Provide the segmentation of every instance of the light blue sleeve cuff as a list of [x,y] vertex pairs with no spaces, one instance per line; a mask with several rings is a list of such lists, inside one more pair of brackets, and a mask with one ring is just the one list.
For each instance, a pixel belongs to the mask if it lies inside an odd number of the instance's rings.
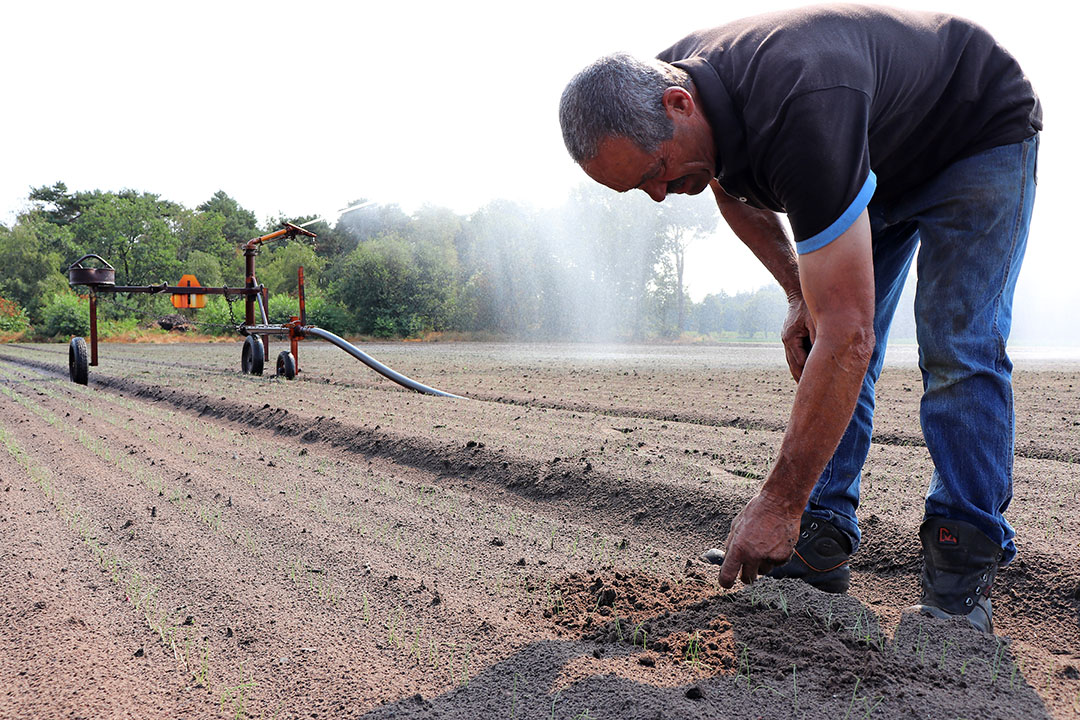
[[796,243],[797,253],[801,255],[813,252],[826,246],[846,231],[854,222],[870,202],[876,188],[876,175],[871,171],[856,197],[845,211],[831,225],[821,232],[807,239]]

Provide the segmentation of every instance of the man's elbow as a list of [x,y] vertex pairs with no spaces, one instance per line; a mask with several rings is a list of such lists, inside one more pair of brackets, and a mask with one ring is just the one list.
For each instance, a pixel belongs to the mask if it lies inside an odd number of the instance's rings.
[[851,341],[852,349],[852,360],[855,365],[853,369],[857,369],[860,374],[864,374],[868,368],[876,343],[876,338],[872,323],[865,325],[860,325],[857,331],[853,333]]
[[823,328],[819,323],[815,346],[822,344],[829,348],[829,353],[839,368],[846,373],[865,374],[875,347],[876,341],[872,320],[867,321],[861,320],[826,324]]

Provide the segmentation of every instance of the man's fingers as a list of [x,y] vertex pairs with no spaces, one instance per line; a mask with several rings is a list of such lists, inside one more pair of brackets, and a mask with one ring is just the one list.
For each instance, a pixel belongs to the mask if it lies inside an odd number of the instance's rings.
[[712,549],[700,556],[704,561],[716,564],[722,564],[719,581],[720,586],[730,589],[734,584],[735,578],[739,577],[744,584],[751,584],[760,576],[766,575],[776,567],[784,564],[788,560],[777,561],[770,559],[763,559],[755,565],[751,562],[731,561],[732,554],[718,549]]
[[736,559],[736,554],[732,552],[727,552],[721,568],[718,582],[723,588],[730,589],[734,584],[735,580],[739,573],[742,563]]
[[800,380],[804,367],[808,357],[810,345],[808,336],[804,334],[802,335],[786,337],[783,342],[785,351],[786,360],[792,375],[796,382]]
[[757,564],[743,563],[740,578],[744,584],[749,585],[753,583],[757,579],[758,573]]
[[736,576],[745,584],[750,585],[757,579],[759,571],[766,572],[760,568],[759,563],[752,559],[743,560],[741,555],[735,551],[729,549],[724,558],[720,573],[719,584],[723,587],[729,589],[734,586]]
[[785,350],[786,360],[793,379],[797,382],[799,382],[805,362],[805,357],[800,358],[798,351],[791,345],[785,345]]

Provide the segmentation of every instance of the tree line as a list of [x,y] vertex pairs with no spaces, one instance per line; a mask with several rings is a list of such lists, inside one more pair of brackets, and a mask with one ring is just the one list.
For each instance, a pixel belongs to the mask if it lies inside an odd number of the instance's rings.
[[[269,289],[271,322],[281,322],[298,313],[297,268],[304,267],[307,321],[339,334],[415,338],[435,331],[526,339],[607,340],[673,339],[687,332],[714,338],[776,338],[787,307],[783,294],[776,286],[738,295],[715,294],[696,304],[689,299],[683,280],[687,244],[714,233],[719,216],[708,203],[675,197],[658,205],[642,195],[617,195],[599,186],[581,185],[560,208],[544,211],[498,199],[468,216],[430,205],[408,214],[396,205],[369,205],[329,222],[312,217],[276,218],[261,226],[253,213],[222,191],[192,210],[148,192],[72,191],[61,183],[30,189],[28,205],[11,227],[0,225],[0,332],[60,339],[87,332],[87,303],[67,287],[67,266],[86,253],[98,254],[115,267],[117,285],[175,284],[182,274],[195,274],[202,286],[239,286],[244,283],[243,242],[281,227],[283,220],[306,226],[318,236],[265,245],[256,261],[257,279]],[[165,295],[115,295],[98,304],[104,333],[133,328],[144,319],[177,313]],[[227,333],[243,316],[243,303],[212,295],[203,309],[185,312],[203,333]]]

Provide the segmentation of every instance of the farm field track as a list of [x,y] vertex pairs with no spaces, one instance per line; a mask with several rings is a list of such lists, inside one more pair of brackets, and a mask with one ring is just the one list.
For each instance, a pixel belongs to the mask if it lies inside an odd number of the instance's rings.
[[418,381],[467,397],[460,401],[405,392],[328,344],[303,343],[297,380],[241,375],[239,343],[152,345],[103,344],[86,388],[68,381],[66,344],[0,346],[0,718],[935,718],[1073,718],[1080,712],[1080,360],[1038,361],[1016,353],[1017,448],[1014,499],[1009,512],[1020,554],[1001,574],[993,592],[997,638],[970,630],[965,623],[908,616],[900,611],[918,600],[919,547],[916,535],[932,465],[918,427],[919,371],[902,348],[879,382],[875,438],[862,480],[862,548],[853,558],[849,595],[829,596],[792,581],[767,580],[726,592],[696,556],[724,539],[729,523],[769,471],[796,389],[777,346],[709,347],[393,343],[362,346],[371,355]]

